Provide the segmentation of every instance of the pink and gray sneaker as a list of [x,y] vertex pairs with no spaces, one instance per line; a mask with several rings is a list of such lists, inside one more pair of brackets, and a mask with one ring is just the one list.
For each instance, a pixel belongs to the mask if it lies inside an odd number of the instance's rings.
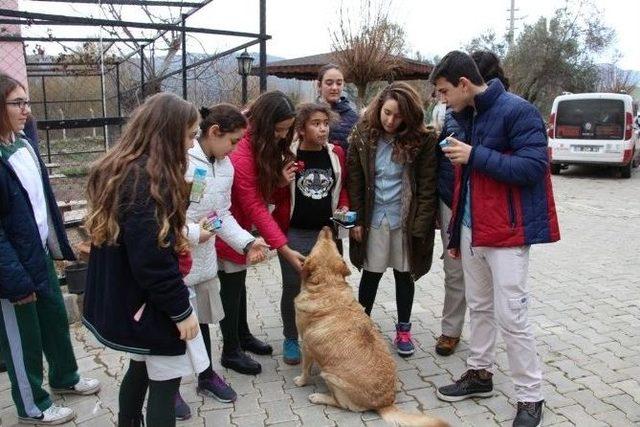
[[399,322],[396,326],[396,336],[394,342],[398,354],[402,357],[408,357],[415,353],[415,349],[414,345],[412,341],[411,330],[411,323]]

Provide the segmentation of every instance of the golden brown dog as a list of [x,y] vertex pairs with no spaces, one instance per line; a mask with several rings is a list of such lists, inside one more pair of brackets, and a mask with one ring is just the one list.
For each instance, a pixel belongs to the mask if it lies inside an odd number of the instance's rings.
[[354,411],[376,410],[385,421],[398,425],[415,426],[447,426],[445,422],[425,415],[404,413],[394,405],[396,389],[396,366],[386,343],[374,324],[354,297],[351,288],[345,278],[351,272],[336,248],[330,228],[325,227],[320,233],[317,243],[305,261],[302,274],[301,293],[295,298],[296,322],[302,342],[302,374],[294,379],[295,385],[302,386],[308,382],[313,361],[319,365],[322,377],[328,386],[329,394],[314,393],[309,396],[310,402],[335,406]]

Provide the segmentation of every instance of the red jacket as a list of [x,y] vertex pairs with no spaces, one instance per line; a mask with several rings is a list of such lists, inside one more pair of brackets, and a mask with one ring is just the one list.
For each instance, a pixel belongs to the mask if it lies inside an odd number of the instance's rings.
[[[288,242],[285,234],[278,225],[268,210],[267,202],[262,196],[259,189],[257,171],[257,167],[251,147],[251,132],[249,128],[229,157],[234,168],[234,178],[231,197],[231,213],[241,227],[250,231],[254,226],[270,247],[277,250]],[[236,252],[221,239],[216,238],[216,249],[219,258],[240,264],[246,263],[246,257]]]
[[179,270],[183,278],[189,274],[193,265],[193,259],[191,255],[191,251],[188,249],[178,254],[178,260]]
[[[332,210],[334,211],[340,207],[350,207],[346,183],[347,170],[345,166],[346,159],[343,148],[338,145],[328,144],[329,154],[336,178],[336,185],[335,189],[332,193]],[[295,181],[288,186],[277,189],[274,193],[274,198],[275,208],[272,214],[281,229],[285,234],[288,230],[290,220],[293,213],[294,198],[295,192]],[[296,141],[291,146],[292,153],[296,154],[300,143]]]

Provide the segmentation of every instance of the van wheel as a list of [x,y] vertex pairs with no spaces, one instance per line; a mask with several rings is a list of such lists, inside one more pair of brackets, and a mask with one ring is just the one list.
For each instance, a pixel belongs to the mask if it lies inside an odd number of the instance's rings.
[[550,166],[551,174],[554,175],[559,175],[561,171],[561,164],[552,163]]
[[622,178],[626,178],[627,179],[631,177],[631,174],[633,165],[633,161],[629,161],[629,163],[627,165],[620,167],[620,173]]

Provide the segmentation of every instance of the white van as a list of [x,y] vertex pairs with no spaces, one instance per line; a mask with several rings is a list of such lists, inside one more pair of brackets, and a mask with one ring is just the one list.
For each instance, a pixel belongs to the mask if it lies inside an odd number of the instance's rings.
[[629,178],[633,167],[637,167],[640,150],[640,137],[634,127],[634,108],[631,96],[625,94],[603,93],[564,94],[555,98],[550,115],[548,133],[551,152],[551,172],[555,175],[572,164],[587,164],[618,167],[623,178]]

